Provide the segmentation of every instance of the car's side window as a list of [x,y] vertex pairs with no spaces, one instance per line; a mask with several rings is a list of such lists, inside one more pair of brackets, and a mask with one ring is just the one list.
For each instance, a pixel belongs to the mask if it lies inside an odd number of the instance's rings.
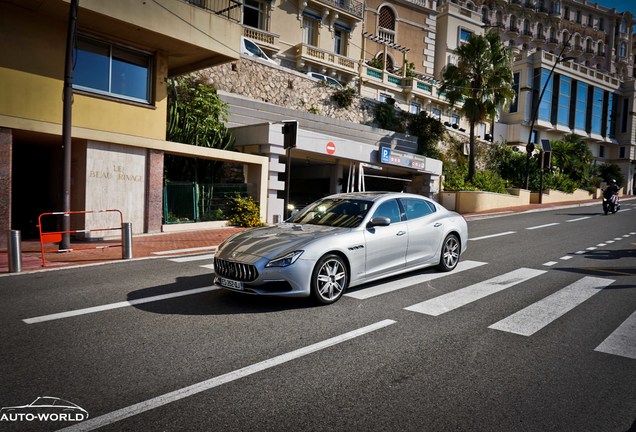
[[407,220],[411,220],[425,216],[432,213],[436,211],[435,207],[431,204],[426,201],[421,199],[411,198],[401,198],[400,200],[405,210],[406,218]]
[[392,199],[383,203],[378,207],[374,213],[373,217],[386,217],[390,219],[391,223],[401,222],[400,209],[398,204],[396,200]]

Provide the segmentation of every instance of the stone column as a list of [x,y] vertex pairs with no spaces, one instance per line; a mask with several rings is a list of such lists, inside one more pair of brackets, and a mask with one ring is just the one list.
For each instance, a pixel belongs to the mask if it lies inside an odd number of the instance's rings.
[[163,182],[164,160],[164,152],[150,149],[147,156],[147,167],[146,200],[145,223],[144,232],[151,233],[162,232],[163,202]]
[[12,202],[11,198],[12,188],[12,133],[11,129],[4,128],[0,128],[0,249],[7,249],[7,233],[11,228],[12,223],[11,218],[11,208]]

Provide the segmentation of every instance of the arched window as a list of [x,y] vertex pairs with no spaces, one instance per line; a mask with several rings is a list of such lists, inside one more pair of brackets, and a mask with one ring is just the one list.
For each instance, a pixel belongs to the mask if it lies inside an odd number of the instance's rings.
[[391,42],[395,42],[395,23],[396,19],[395,12],[391,8],[387,6],[383,6],[380,10],[378,20],[379,37],[380,37]]
[[622,41],[619,46],[619,51],[618,55],[623,58],[626,57],[627,53],[627,46],[625,42],[623,41]]
[[486,24],[490,24],[489,12],[488,8],[484,6],[481,10],[481,14],[482,22]]

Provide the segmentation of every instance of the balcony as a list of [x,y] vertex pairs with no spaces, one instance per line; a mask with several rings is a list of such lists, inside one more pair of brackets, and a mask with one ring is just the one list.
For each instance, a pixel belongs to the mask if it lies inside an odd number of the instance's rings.
[[238,23],[241,19],[242,3],[241,1],[233,0],[185,0],[185,2],[197,7],[204,9],[217,15]]
[[506,30],[506,34],[509,38],[513,39],[519,36],[520,32],[519,28],[515,25],[510,25]]
[[353,59],[330,52],[307,44],[303,43],[296,45],[296,64],[300,66],[304,63],[309,63],[317,66],[323,69],[333,69],[352,77],[357,76],[359,71],[358,62]]
[[363,3],[356,0],[314,0],[313,3],[325,5],[334,8],[338,10],[361,20],[363,19],[363,14],[364,10]]
[[263,30],[247,26],[243,26],[243,30],[242,32],[243,36],[252,40],[267,51],[276,52],[281,51],[277,45],[277,41],[280,36]]

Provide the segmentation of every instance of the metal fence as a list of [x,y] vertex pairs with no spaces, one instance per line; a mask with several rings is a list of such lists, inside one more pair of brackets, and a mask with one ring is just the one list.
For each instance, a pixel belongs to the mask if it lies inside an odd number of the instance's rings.
[[235,0],[184,0],[188,3],[224,17],[235,22],[241,22],[242,2]]
[[167,182],[164,186],[163,213],[164,224],[172,224],[219,220],[226,220],[228,197],[237,193],[243,195],[247,193],[248,184],[240,183],[198,184],[194,182]]

